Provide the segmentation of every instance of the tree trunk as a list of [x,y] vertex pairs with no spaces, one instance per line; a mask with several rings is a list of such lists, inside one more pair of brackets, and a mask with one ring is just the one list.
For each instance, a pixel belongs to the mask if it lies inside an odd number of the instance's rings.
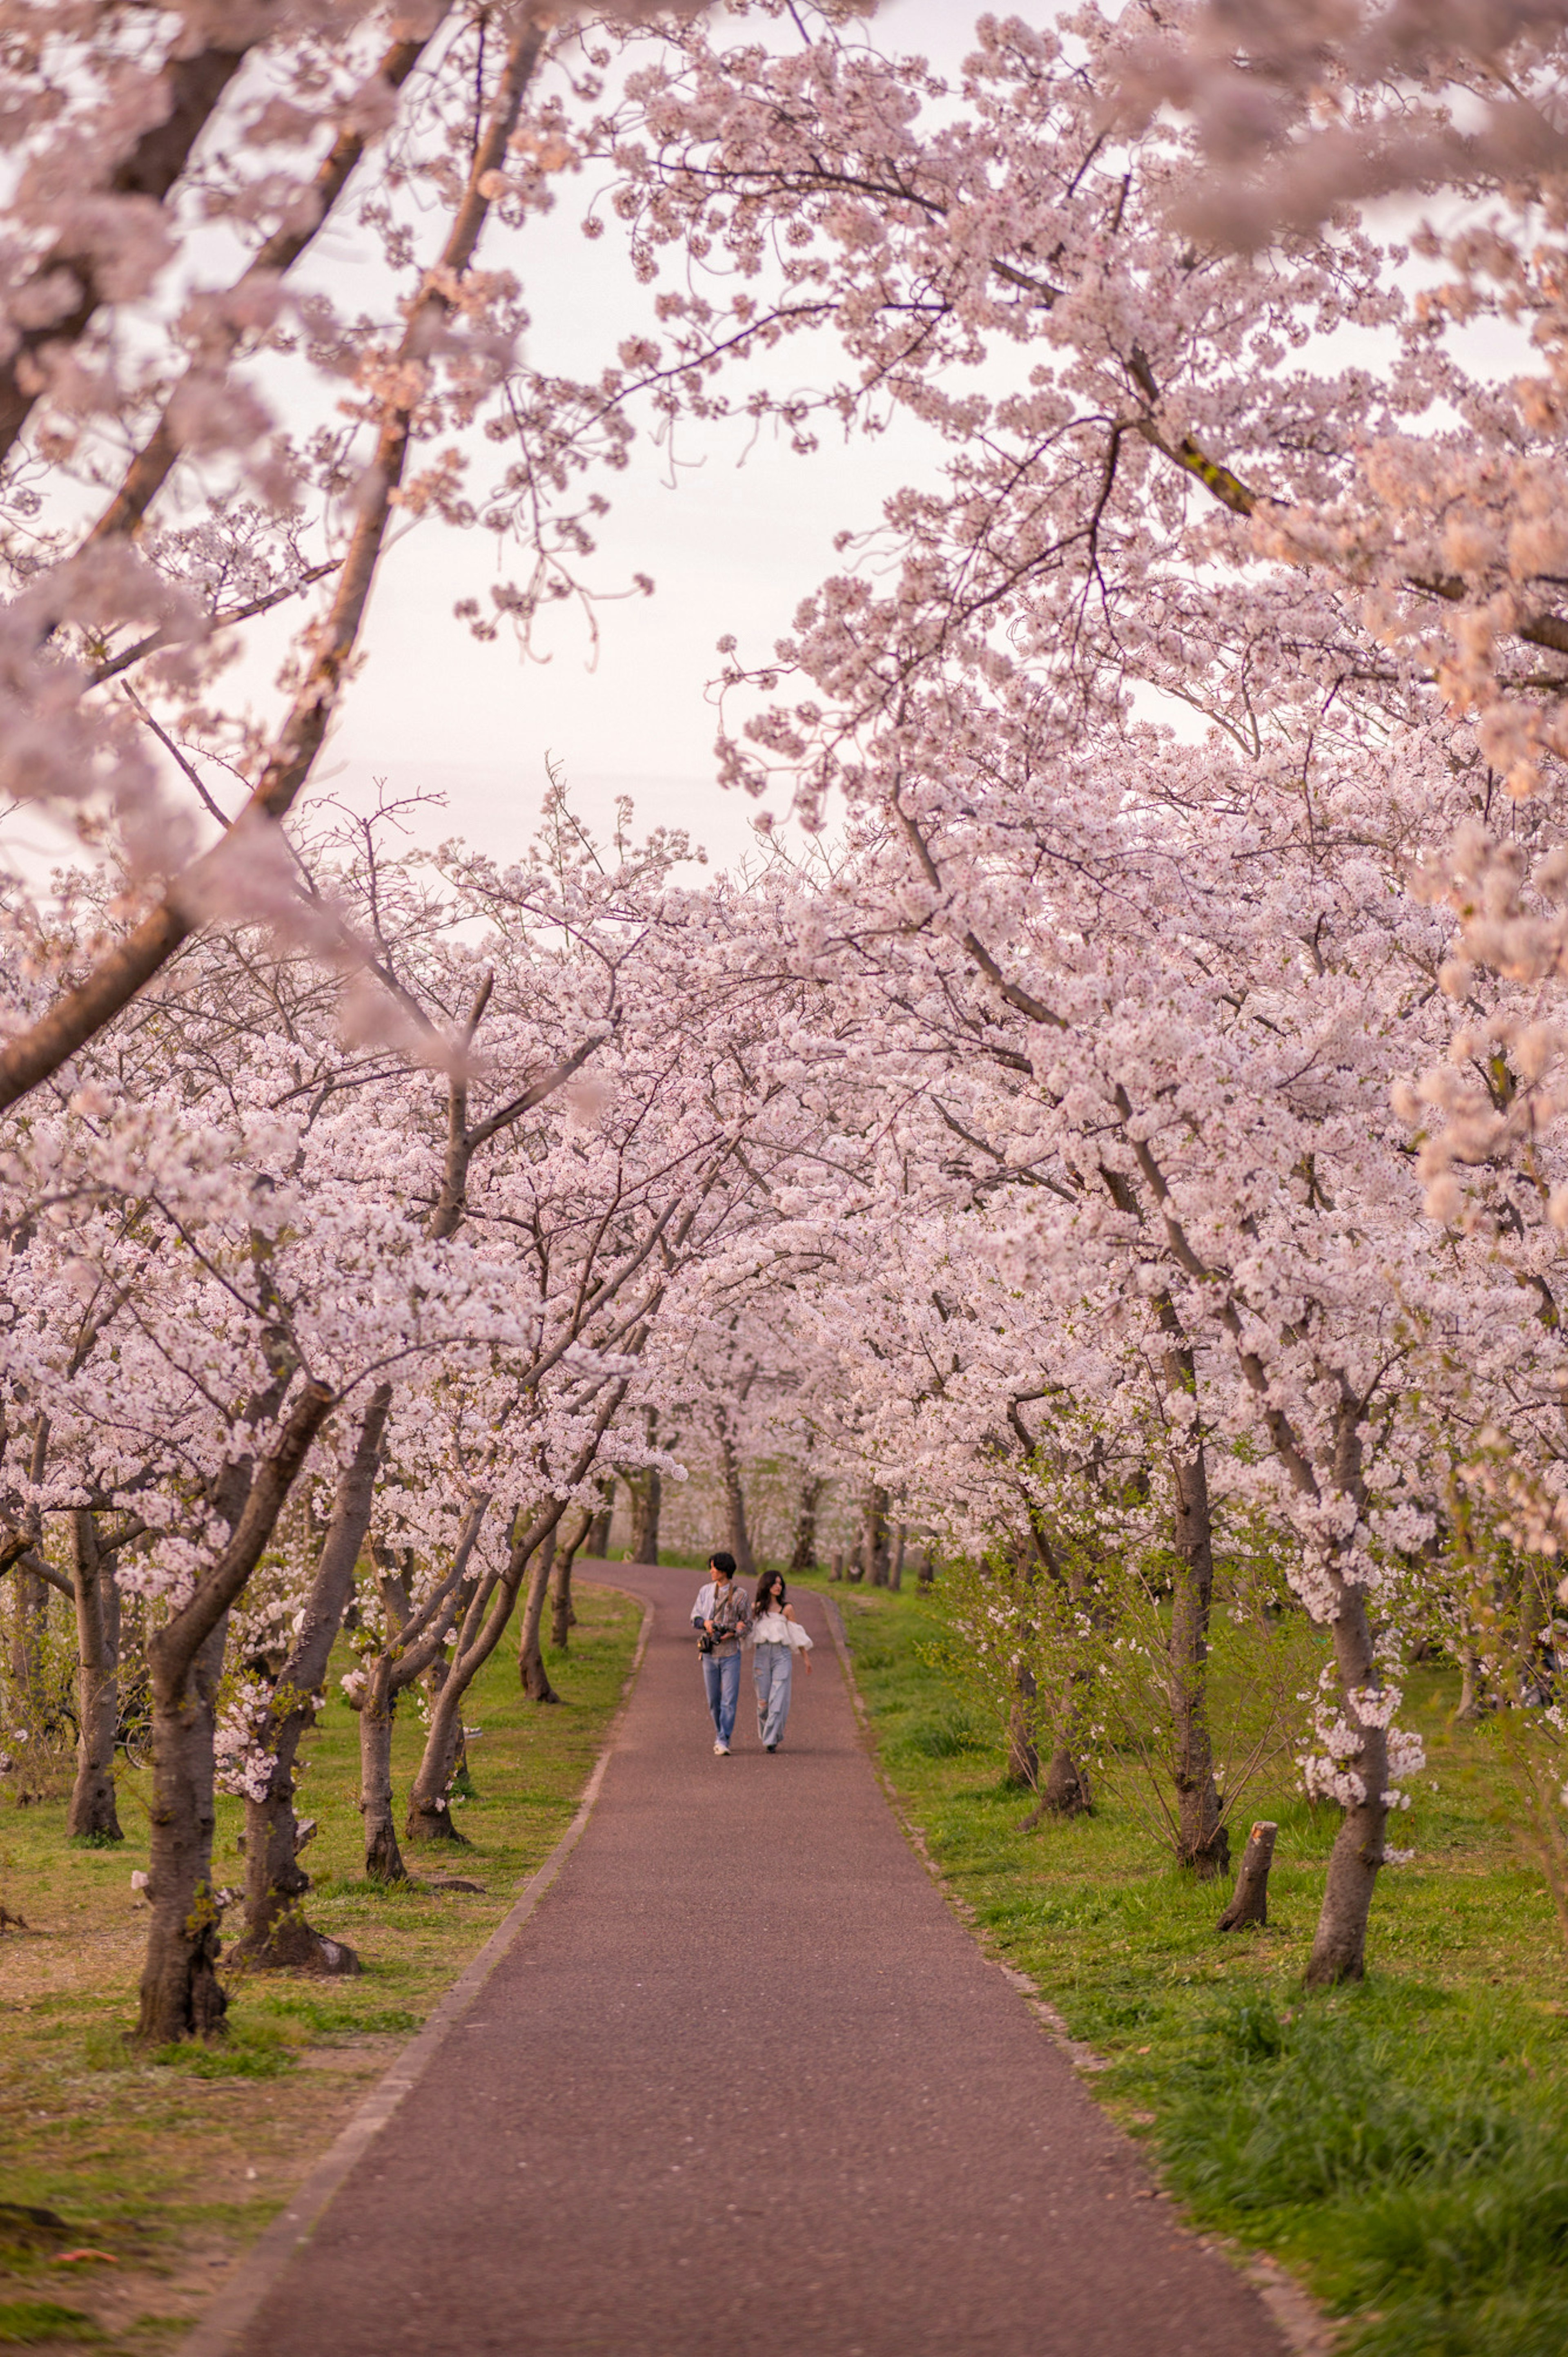
[[[487,1574],[475,1591],[464,1614],[447,1678],[436,1705],[411,1796],[408,1822],[409,1837],[463,1842],[451,1819],[448,1796],[456,1743],[461,1737],[461,1703],[473,1680],[495,1649],[510,1619],[525,1573],[532,1565],[526,1599],[523,1653],[526,1658],[532,1622],[532,1644],[542,1674],[539,1627],[553,1555],[553,1539],[562,1509],[555,1507],[547,1523],[535,1523],[513,1539],[504,1575]],[[559,1701],[552,1689],[534,1699]]]
[[540,1631],[554,1552],[554,1531],[546,1538],[531,1570],[523,1610],[519,1655],[519,1671],[525,1695],[535,1703],[553,1705],[562,1699],[553,1687],[544,1664]]
[[[831,1582],[842,1582],[844,1577],[844,1554],[843,1549],[834,1549],[831,1558],[829,1576]],[[851,1577],[855,1577],[852,1571]]]
[[1467,1644],[1461,1651],[1461,1694],[1456,1712],[1457,1719],[1466,1722],[1478,1721],[1485,1712],[1481,1699],[1482,1674],[1478,1654]]
[[860,1572],[869,1585],[880,1587],[887,1585],[887,1560],[886,1491],[875,1483],[867,1483],[862,1492],[862,1531],[860,1555]]
[[1336,1577],[1337,1609],[1331,1622],[1345,1716],[1351,1725],[1360,1725],[1360,1749],[1355,1760],[1341,1763],[1359,1778],[1362,1793],[1348,1804],[1330,1857],[1326,1882],[1305,1978],[1308,1989],[1318,1989],[1364,1975],[1366,1931],[1383,1850],[1387,1814],[1388,1743],[1386,1728],[1362,1723],[1349,1696],[1380,1687],[1380,1682],[1363,1588]]
[[450,1803],[452,1789],[457,1776],[462,1745],[462,1706],[467,1688],[454,1674],[455,1664],[448,1664],[447,1674],[433,1704],[424,1752],[412,1791],[405,1825],[405,1836],[412,1841],[468,1846],[455,1822]]
[[798,1507],[793,1542],[789,1566],[790,1574],[800,1574],[817,1568],[816,1533],[817,1512],[826,1484],[822,1476],[811,1474],[803,1479]]
[[153,1915],[142,1981],[138,2043],[152,2046],[220,2031],[226,2001],[216,1976],[220,1911],[211,1888],[215,1714],[229,1614],[252,1574],[334,1397],[327,1386],[312,1379],[304,1384],[267,1457],[230,1465],[218,1495],[231,1537],[188,1598],[149,1640],[146,1650],[154,1717],[154,1792],[147,1897]]
[[742,1471],[730,1421],[722,1413],[716,1420],[720,1448],[722,1478],[727,1510],[729,1547],[734,1555],[741,1579],[754,1583],[757,1572],[747,1525]]
[[124,1839],[116,1811],[113,1770],[119,1703],[121,1598],[113,1566],[101,1549],[95,1519],[88,1509],[75,1509],[70,1516],[77,1632],[78,1756],[76,1775],[68,1813],[68,1835],[98,1844]]
[[1020,1824],[1020,1831],[1034,1831],[1047,1814],[1067,1817],[1090,1813],[1093,1808],[1088,1770],[1076,1760],[1067,1741],[1058,1741],[1039,1787],[1036,1805]]
[[576,1554],[585,1543],[592,1530],[594,1517],[585,1510],[580,1510],[580,1517],[574,1534],[557,1552],[551,1594],[553,1602],[552,1643],[555,1650],[564,1652],[568,1650],[570,1627],[575,1625],[576,1617],[572,1607],[571,1587],[573,1566]]
[[659,1557],[659,1537],[661,1503],[661,1475],[657,1468],[650,1467],[627,1480],[632,1503],[628,1561],[639,1565],[657,1565]]
[[552,1608],[552,1646],[559,1652],[565,1653],[569,1648],[569,1631],[577,1618],[573,1608],[571,1587],[573,1558],[569,1553],[558,1562],[553,1579]]
[[902,1577],[906,1547],[906,1526],[900,1522],[894,1532],[888,1573],[888,1587],[894,1591],[901,1591]]
[[367,1681],[360,1710],[360,1787],[366,1878],[374,1883],[390,1884],[409,1879],[399,1846],[394,1824],[392,1746],[396,1697],[391,1687],[391,1659],[385,1655],[376,1663]]
[[1034,1726],[1034,1706],[1037,1692],[1036,1675],[1026,1663],[1020,1662],[1015,1666],[1008,1726],[1007,1777],[1010,1781],[1031,1791],[1037,1789],[1039,1775],[1039,1759]]
[[353,1591],[358,1559],[369,1531],[392,1388],[386,1383],[373,1391],[357,1434],[354,1453],[339,1478],[298,1632],[274,1684],[271,1708],[258,1735],[272,1761],[264,1791],[246,1798],[246,1891],[242,1952],[256,1964],[338,1974],[355,1974],[361,1968],[354,1950],[317,1932],[303,1920],[300,1906],[311,1882],[298,1862],[303,1840],[295,1807],[295,1764],[301,1742],[316,1719],[316,1696],[328,1674],[331,1653]]
[[1174,1456],[1176,1565],[1168,1661],[1175,1742],[1173,1770],[1178,1806],[1178,1862],[1194,1869],[1200,1879],[1211,1879],[1228,1869],[1230,1850],[1228,1832],[1221,1821],[1208,1713],[1207,1669],[1213,1587],[1212,1530],[1204,1448],[1200,1442],[1192,1458]]
[[1277,1835],[1277,1824],[1262,1820],[1253,1824],[1243,1855],[1231,1902],[1219,1920],[1217,1930],[1226,1932],[1249,1925],[1265,1926],[1267,1920],[1267,1886]]
[[590,1560],[607,1560],[613,1524],[617,1484],[615,1477],[611,1475],[603,1485],[603,1502],[593,1517],[584,1543],[584,1551]]
[[153,1913],[142,1980],[137,2043],[152,2047],[216,2034],[221,2027],[228,2002],[217,1977],[220,1916],[211,1884],[211,1852],[215,1816],[214,1720],[228,1622],[226,1611],[199,1649],[175,1695],[160,1691],[163,1682],[154,1679],[154,1795],[151,1812],[149,1872],[145,1893]]

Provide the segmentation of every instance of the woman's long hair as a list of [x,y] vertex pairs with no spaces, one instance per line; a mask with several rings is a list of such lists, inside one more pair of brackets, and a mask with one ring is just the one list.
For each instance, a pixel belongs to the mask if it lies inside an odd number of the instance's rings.
[[[777,1571],[763,1571],[758,1579],[753,1605],[754,1618],[769,1609],[783,1609],[787,1599],[787,1589],[783,1573]],[[770,1606],[768,1601],[770,1591],[777,1588],[776,1601]]]

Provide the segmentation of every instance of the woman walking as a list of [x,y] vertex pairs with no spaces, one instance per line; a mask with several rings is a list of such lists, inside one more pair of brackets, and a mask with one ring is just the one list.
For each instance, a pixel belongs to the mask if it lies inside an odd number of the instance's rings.
[[787,1600],[787,1585],[781,1573],[771,1570],[761,1575],[756,1590],[749,1640],[754,1647],[753,1673],[758,1716],[758,1738],[769,1753],[779,1750],[789,1715],[794,1656],[801,1654],[808,1675],[811,1670],[809,1655],[812,1643]]

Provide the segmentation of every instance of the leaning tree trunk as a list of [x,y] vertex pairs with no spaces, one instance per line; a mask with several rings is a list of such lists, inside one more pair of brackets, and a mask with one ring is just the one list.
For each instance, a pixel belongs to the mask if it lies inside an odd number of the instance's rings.
[[1213,1589],[1212,1529],[1204,1448],[1200,1442],[1192,1458],[1174,1457],[1176,1562],[1168,1660],[1174,1740],[1173,1771],[1178,1807],[1177,1861],[1195,1869],[1200,1879],[1211,1879],[1229,1868],[1229,1835],[1221,1820],[1208,1709],[1208,1658]]
[[68,1813],[68,1835],[72,1838],[96,1842],[118,1842],[124,1837],[117,1815],[113,1772],[119,1700],[121,1598],[113,1566],[100,1546],[95,1517],[89,1509],[75,1509],[70,1517],[78,1647],[77,1681],[79,1731],[77,1770]]
[[562,1509],[556,1506],[544,1524],[533,1523],[514,1540],[503,1575],[487,1574],[465,1611],[447,1678],[435,1706],[421,1762],[412,1789],[406,1829],[410,1838],[462,1843],[463,1837],[450,1819],[449,1785],[461,1732],[461,1704],[473,1680],[495,1650],[510,1620],[526,1571],[532,1564],[527,1594],[527,1611],[532,1611],[535,1646],[553,1554],[553,1539]]
[[374,1390],[361,1419],[353,1455],[340,1475],[309,1592],[289,1656],[279,1674],[260,1743],[272,1762],[262,1792],[246,1796],[246,1890],[242,1952],[254,1964],[349,1975],[361,1969],[353,1949],[316,1931],[300,1911],[311,1880],[298,1861],[304,1839],[295,1807],[297,1750],[316,1719],[317,1701],[353,1591],[357,1562],[370,1528],[377,1470],[392,1394],[390,1383]]
[[1359,1796],[1350,1799],[1331,1853],[1326,1881],[1305,1978],[1312,1990],[1364,1976],[1366,1932],[1379,1869],[1382,1866],[1387,1816],[1388,1739],[1386,1727],[1363,1721],[1352,1697],[1378,1689],[1380,1680],[1363,1587],[1350,1584],[1335,1573],[1336,1606],[1331,1623],[1344,1714],[1348,1724],[1360,1727],[1359,1749],[1354,1760],[1338,1762],[1360,1785]]
[[392,1657],[381,1654],[370,1670],[360,1703],[360,1795],[366,1878],[375,1884],[397,1884],[410,1879],[398,1843],[393,1809],[392,1750],[396,1695],[392,1687]]
[[720,1448],[721,1473],[727,1511],[730,1550],[734,1555],[740,1577],[748,1582],[755,1582],[757,1572],[747,1523],[741,1465],[729,1419],[721,1414],[716,1420]]
[[791,1574],[804,1573],[815,1569],[817,1562],[817,1513],[826,1485],[823,1476],[811,1474],[803,1480],[798,1505],[794,1536],[789,1566]]

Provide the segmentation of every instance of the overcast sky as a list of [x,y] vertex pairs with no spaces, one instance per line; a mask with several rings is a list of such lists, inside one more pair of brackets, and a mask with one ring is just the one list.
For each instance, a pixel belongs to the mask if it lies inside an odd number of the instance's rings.
[[[356,798],[381,776],[394,793],[439,791],[449,807],[427,833],[458,833],[499,856],[521,846],[536,816],[547,754],[560,761],[585,813],[607,818],[617,791],[634,793],[639,822],[685,825],[722,865],[747,847],[755,806],[714,784],[715,714],[703,691],[720,666],[714,641],[733,631],[746,654],[766,659],[802,597],[838,563],[831,544],[837,530],[875,524],[884,496],[930,467],[930,448],[912,428],[875,444],[831,442],[807,459],[740,426],[707,442],[702,465],[682,468],[672,488],[666,453],[639,439],[628,475],[601,479],[613,501],[593,572],[608,587],[642,570],[654,577],[657,594],[599,608],[600,651],[592,670],[587,625],[565,608],[551,619],[549,663],[522,662],[509,635],[483,647],[451,615],[458,597],[479,594],[497,570],[488,536],[420,527],[392,551],[378,585],[367,630],[368,659],[317,771],[317,783]],[[523,280],[533,322],[528,357],[544,369],[602,362],[618,302],[614,230],[595,246],[580,235],[585,183],[567,182],[554,214],[532,223],[503,257]],[[963,0],[890,0],[880,13],[879,39],[951,70],[961,58],[979,6]],[[807,358],[780,355],[771,381],[784,383]],[[500,240],[483,259],[501,260]]]

